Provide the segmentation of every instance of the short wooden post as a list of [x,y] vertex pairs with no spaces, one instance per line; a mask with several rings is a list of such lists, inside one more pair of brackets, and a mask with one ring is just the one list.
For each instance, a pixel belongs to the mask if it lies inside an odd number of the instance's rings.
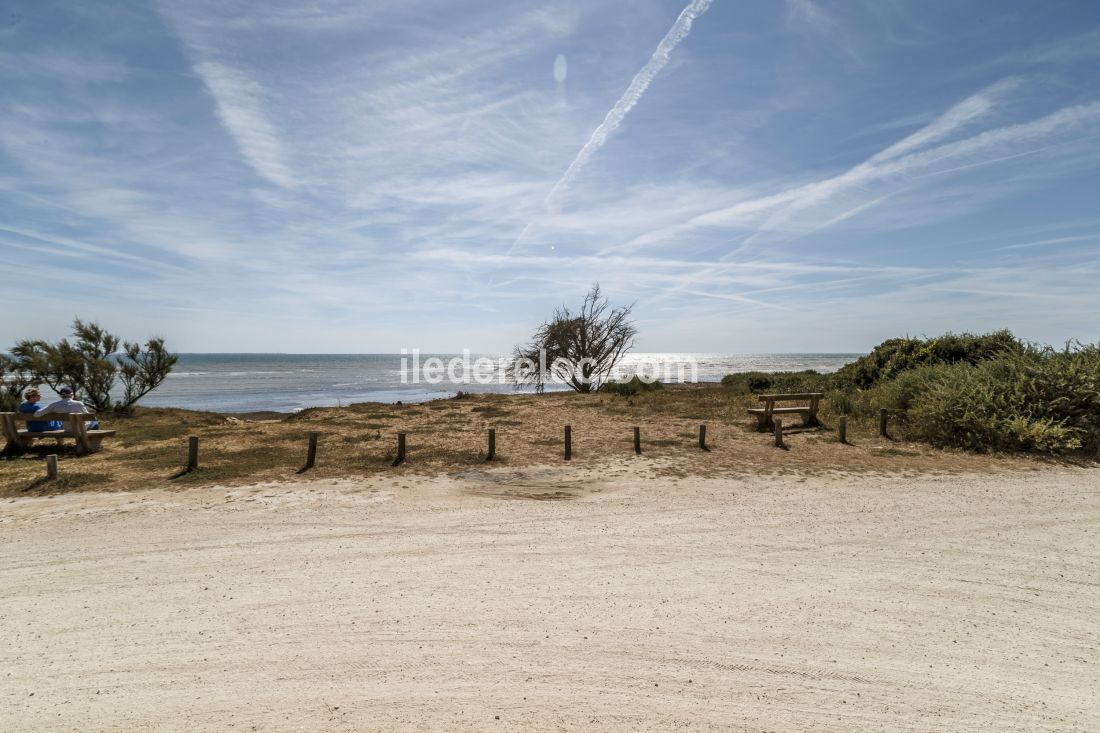
[[199,440],[197,436],[190,436],[188,442],[188,453],[187,466],[186,470],[190,471],[198,469],[198,458]]
[[311,469],[315,466],[316,460],[317,446],[319,434],[320,433],[314,432],[309,433],[309,438],[306,462],[304,468],[307,469]]
[[406,461],[406,433],[398,433],[398,443],[397,456],[392,465],[397,466]]
[[637,455],[640,455],[641,453],[640,427],[636,426],[633,429],[633,434],[634,450]]
[[847,415],[841,415],[838,419],[838,426],[839,442],[843,444],[847,443],[846,435],[847,427]]
[[572,454],[572,444],[571,426],[567,425],[564,428],[564,460],[571,460]]
[[699,427],[699,437],[698,441],[699,445],[699,448],[705,451],[710,451],[706,444],[706,425],[702,423]]
[[488,431],[488,444],[487,461],[492,461],[495,459],[496,447],[496,432],[494,428],[490,428]]
[[782,419],[778,418],[773,418],[774,432],[774,443],[776,447],[785,448],[782,431]]
[[879,410],[879,433],[880,437],[888,437],[888,413],[887,409],[883,408]]
[[47,479],[51,480],[56,479],[58,475],[57,464],[57,454],[51,454],[46,456]]

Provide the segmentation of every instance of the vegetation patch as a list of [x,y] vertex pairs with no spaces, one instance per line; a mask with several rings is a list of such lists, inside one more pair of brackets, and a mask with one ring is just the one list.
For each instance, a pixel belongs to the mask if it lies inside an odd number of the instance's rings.
[[729,374],[721,379],[722,385],[736,394],[787,393],[822,392],[830,386],[832,377],[812,370],[796,372],[748,372]]
[[63,472],[59,467],[59,476],[55,479],[48,479],[44,477],[37,478],[25,487],[24,491],[42,491],[48,493],[60,493],[80,489],[106,487],[111,481],[111,475],[107,473],[89,472]]
[[635,375],[630,380],[608,382],[601,386],[601,391],[621,397],[625,397],[636,396],[646,392],[650,392],[663,389],[664,385],[657,381],[646,381]]
[[724,387],[738,393],[824,391],[832,414],[869,419],[885,408],[890,416],[890,431],[940,447],[954,447],[976,452],[1022,452],[1056,454],[1082,451],[1091,456],[1100,455],[1100,345],[1070,344],[1062,349],[1026,344],[1005,330],[982,335],[952,334],[926,339],[890,339],[831,376],[813,372],[732,374],[722,379]]
[[883,447],[881,448],[873,448],[871,451],[872,455],[883,457],[919,457],[921,454],[917,452],[894,447]]
[[475,413],[487,418],[492,417],[504,417],[512,415],[511,411],[492,405],[484,405],[482,406],[476,406],[471,409],[471,412]]
[[680,445],[681,441],[670,439],[655,439],[653,440],[644,440],[642,441],[644,445],[656,447],[670,447]]

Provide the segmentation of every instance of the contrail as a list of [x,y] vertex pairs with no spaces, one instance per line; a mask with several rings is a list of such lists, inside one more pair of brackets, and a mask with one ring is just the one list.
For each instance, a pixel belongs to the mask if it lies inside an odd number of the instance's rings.
[[[710,7],[712,0],[692,0],[684,9],[659,44],[649,60],[634,77],[626,90],[607,114],[602,122],[595,130],[562,176],[547,195],[543,205],[550,209],[562,191],[568,187],[597,151],[601,148],[620,125],[627,114],[639,101],[655,77],[667,63],[673,50],[689,34],[695,19]],[[509,250],[509,254],[521,240],[529,228],[529,224]]]
[[551,205],[562,190],[566,188],[597,151],[601,148],[620,125],[627,114],[639,101],[655,77],[667,63],[673,50],[689,34],[695,19],[709,8],[713,0],[693,0],[685,8],[657,47],[649,60],[635,76],[627,89],[607,114],[601,124],[596,128],[569,167],[547,196],[546,203]]

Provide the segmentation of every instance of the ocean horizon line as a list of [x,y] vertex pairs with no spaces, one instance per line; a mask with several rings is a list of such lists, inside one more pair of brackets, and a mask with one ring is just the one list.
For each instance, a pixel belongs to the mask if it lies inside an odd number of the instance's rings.
[[[370,402],[418,402],[454,396],[458,391],[509,393],[519,391],[508,380],[504,365],[509,353],[466,353],[424,351],[417,353],[350,353],[338,354],[267,352],[178,352],[179,360],[164,382],[139,402],[146,407],[172,407],[219,412],[293,412],[312,407],[325,407]],[[719,382],[726,374],[755,371],[801,371],[810,369],[824,373],[833,372],[861,355],[854,352],[826,352],[733,354],[716,352],[636,352],[625,355],[620,376],[627,378],[648,369],[661,381]],[[490,361],[488,381],[479,381],[478,360]],[[442,363],[459,362],[458,380],[451,380]],[[429,370],[448,377],[442,381],[430,379]],[[662,379],[661,374],[684,374],[683,378]],[[550,384],[548,390],[565,389],[564,385]],[[467,372],[466,362],[475,369]]]

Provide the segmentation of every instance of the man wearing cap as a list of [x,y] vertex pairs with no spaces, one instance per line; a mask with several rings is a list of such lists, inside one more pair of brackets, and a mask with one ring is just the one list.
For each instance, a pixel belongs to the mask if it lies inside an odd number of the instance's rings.
[[[88,409],[82,402],[73,398],[73,390],[68,387],[63,387],[57,391],[61,399],[50,404],[34,413],[35,418],[50,414],[92,413],[93,411]],[[88,425],[89,428],[95,429],[98,425],[93,422]]]

